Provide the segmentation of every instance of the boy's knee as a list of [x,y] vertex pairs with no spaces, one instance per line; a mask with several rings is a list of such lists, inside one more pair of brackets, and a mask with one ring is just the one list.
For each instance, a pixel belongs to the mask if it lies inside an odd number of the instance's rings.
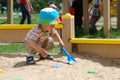
[[49,36],[48,41],[46,48],[47,50],[51,50],[51,49],[55,48],[54,40],[50,37]]
[[24,47],[27,52],[27,53],[32,54],[36,53],[36,51],[26,42],[24,42]]

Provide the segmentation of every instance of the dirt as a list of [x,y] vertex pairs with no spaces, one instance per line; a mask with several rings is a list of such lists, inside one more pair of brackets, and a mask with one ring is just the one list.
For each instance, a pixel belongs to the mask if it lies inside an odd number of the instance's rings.
[[55,59],[54,61],[48,60],[43,60],[39,61],[36,59],[38,59],[37,57],[35,58],[37,61],[35,65],[27,65],[25,61],[26,60],[25,55],[18,54],[10,55],[6,55],[0,54],[0,80],[120,80],[120,59],[105,59],[101,57],[88,53],[73,53],[75,54],[70,54],[75,58],[76,62],[75,64],[69,65],[67,62],[67,57],[63,54],[58,55],[54,55]]

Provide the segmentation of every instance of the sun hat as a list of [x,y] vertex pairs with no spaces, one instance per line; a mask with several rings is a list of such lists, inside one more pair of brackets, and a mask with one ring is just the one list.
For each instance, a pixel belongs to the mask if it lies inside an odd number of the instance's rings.
[[39,24],[48,25],[58,24],[57,20],[55,19],[59,18],[58,10],[57,12],[55,9],[47,7],[48,8],[44,8],[40,10],[39,23]]

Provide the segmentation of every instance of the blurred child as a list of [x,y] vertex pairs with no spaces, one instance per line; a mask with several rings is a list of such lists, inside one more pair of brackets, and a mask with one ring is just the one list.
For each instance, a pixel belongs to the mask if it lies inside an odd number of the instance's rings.
[[57,9],[57,6],[54,4],[50,4],[49,8],[50,6],[50,8]]
[[[50,3],[49,8],[53,8],[53,9],[57,10],[57,6],[55,4],[51,4]],[[56,19],[58,23],[58,24],[62,24],[61,16],[58,16],[60,17]]]
[[89,18],[90,22],[90,33],[93,34],[91,33],[96,33],[97,29],[96,30],[96,25],[95,25],[97,21],[98,21],[100,17],[100,13],[99,4],[98,0],[94,0],[94,4],[92,9],[91,9]]
[[25,48],[28,52],[27,58],[26,61],[27,64],[34,64],[36,63],[34,59],[34,55],[37,53],[39,53],[40,59],[46,59],[53,60],[53,56],[52,56],[48,54],[48,50],[50,50],[54,48],[55,47],[54,42],[55,41],[51,38],[54,37],[58,40],[60,46],[64,46],[64,44],[58,33],[54,27],[55,26],[53,25],[58,23],[56,19],[60,16],[59,15],[57,11],[55,9],[51,8],[42,8],[44,9],[40,10],[39,23],[38,25],[37,25],[27,33],[24,44]]

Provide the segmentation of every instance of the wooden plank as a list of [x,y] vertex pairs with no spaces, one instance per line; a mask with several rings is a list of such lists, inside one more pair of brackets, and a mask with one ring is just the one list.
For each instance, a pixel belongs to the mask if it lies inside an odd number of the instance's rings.
[[[35,24],[29,24],[31,25],[27,24],[22,25],[18,24],[6,24],[4,25],[0,25],[0,29],[7,30],[8,29],[12,30],[10,29],[30,29],[34,27],[35,26],[37,25]],[[62,29],[63,28],[63,24],[57,24],[53,26],[58,29]]]
[[103,6],[104,10],[103,8],[104,18],[104,28],[103,26],[104,31],[104,35],[107,36],[110,34],[110,0],[103,0],[103,4],[104,2]]
[[89,6],[87,5],[89,5],[88,0],[83,0],[83,9],[84,7],[83,11],[84,23],[84,29],[85,27],[84,31],[87,35],[89,32],[89,21],[88,16],[89,18],[88,11]]
[[8,18],[7,17],[8,24],[12,24],[13,22],[13,0],[7,0],[8,5],[7,9],[8,8],[7,14]]
[[62,21],[64,25],[64,28],[62,30],[62,39],[65,44],[65,49],[66,47],[67,51],[71,53],[72,52],[71,49],[72,51],[72,46],[70,42],[69,44],[69,38],[70,40],[73,36],[74,38],[74,16],[73,16],[68,13],[66,13],[66,14],[62,16]]
[[72,38],[70,41],[70,43],[85,44],[109,44],[107,45],[111,44],[114,44],[119,45],[120,43],[120,39],[93,39],[79,38]]
[[102,44],[103,45],[99,44],[96,45],[92,44],[79,44],[78,47],[78,52],[81,53],[85,53],[94,54],[100,56],[104,58],[119,58],[120,60],[120,45],[114,45],[110,44],[112,45],[108,45]]

